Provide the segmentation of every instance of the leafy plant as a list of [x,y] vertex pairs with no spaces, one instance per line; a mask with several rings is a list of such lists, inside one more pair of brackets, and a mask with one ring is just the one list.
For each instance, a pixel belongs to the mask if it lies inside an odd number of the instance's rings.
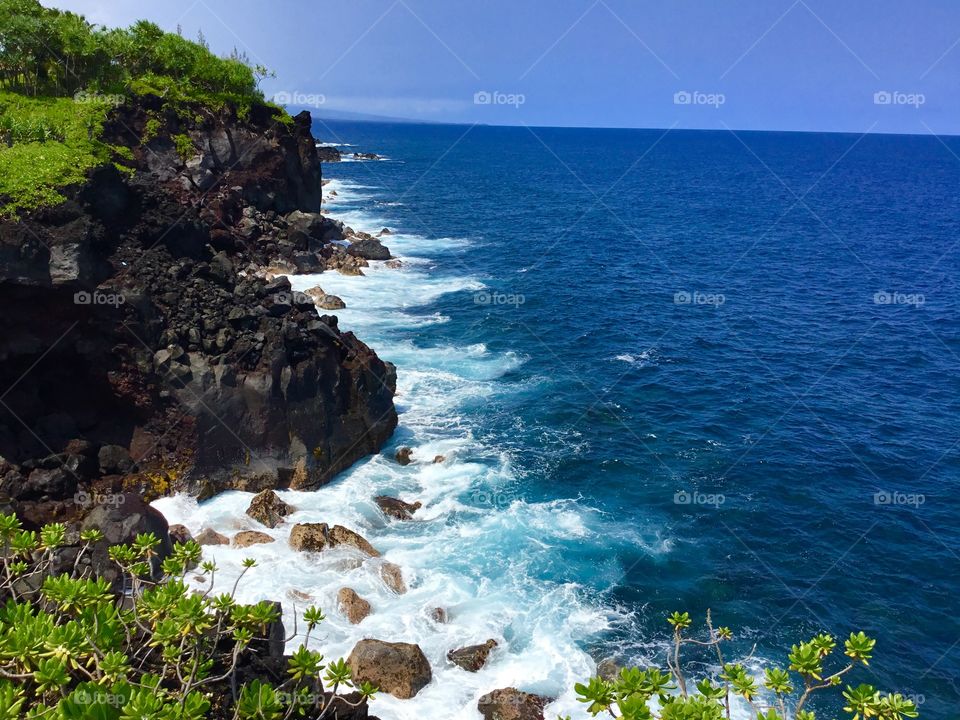
[[[753,677],[743,663],[730,663],[725,660],[721,645],[733,637],[728,627],[714,627],[709,610],[706,617],[706,636],[699,639],[686,634],[693,622],[687,612],[674,612],[666,619],[673,631],[672,648],[665,660],[669,673],[656,668],[623,668],[613,680],[596,677],[574,686],[578,697],[592,716],[604,713],[622,720],[730,720],[731,702],[739,697],[756,720],[815,720],[815,713],[805,707],[815,692],[842,685],[844,676],[859,666],[869,664],[876,642],[861,632],[853,633],[843,642],[843,653],[848,660],[828,667],[838,643],[831,635],[823,633],[791,647],[787,668],[773,667],[764,668],[762,677]],[[871,685],[862,684],[856,687],[848,685],[842,692],[845,710],[853,720],[902,720],[919,717],[916,704],[899,694],[883,693]],[[688,644],[710,649],[716,654],[719,671],[694,683],[695,692],[688,692],[688,680],[681,657],[682,648]]]
[[[365,683],[355,686],[349,667],[343,659],[324,664],[323,655],[306,647],[310,633],[324,618],[316,607],[306,612],[307,638],[286,661],[286,678],[274,686],[258,677],[240,684],[239,672],[249,678],[252,657],[263,652],[270,627],[280,619],[274,603],[241,604],[235,600],[236,584],[229,593],[212,594],[216,564],[201,561],[201,547],[193,541],[175,545],[173,552],[160,563],[161,579],[153,578],[160,541],[152,534],[138,535],[133,542],[109,547],[109,557],[121,571],[120,589],[104,578],[78,571],[80,559],[104,538],[98,530],[83,532],[72,572],[54,573],[69,533],[63,524],[46,525],[38,533],[23,530],[16,516],[0,514],[0,687],[0,717],[5,719],[56,720],[122,720],[145,717],[161,720],[200,720],[211,716],[213,699],[220,705],[217,713],[241,720],[286,720],[293,717],[330,718],[335,704],[359,706],[373,698],[377,689]],[[193,569],[209,586],[202,592],[191,589],[183,579]],[[341,691],[358,690],[360,699],[348,701]],[[256,565],[246,561],[244,573]]]

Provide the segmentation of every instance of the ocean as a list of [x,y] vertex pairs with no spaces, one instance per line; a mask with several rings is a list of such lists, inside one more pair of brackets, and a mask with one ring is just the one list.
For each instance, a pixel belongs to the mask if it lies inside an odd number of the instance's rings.
[[[475,718],[478,696],[508,685],[558,698],[546,713],[588,717],[571,690],[604,658],[661,666],[669,635],[666,614],[679,609],[733,629],[726,656],[785,666],[790,645],[823,630],[840,637],[861,629],[878,639],[874,661],[848,678],[912,696],[923,716],[946,717],[960,702],[960,428],[960,195],[960,139],[910,136],[639,130],[602,130],[329,122],[314,122],[315,137],[385,159],[324,165],[328,211],[357,230],[394,232],[383,240],[404,264],[398,270],[373,261],[362,278],[331,273],[290,278],[298,291],[318,285],[346,301],[338,321],[398,367],[400,425],[390,445],[315,493],[280,492],[299,511],[271,533],[280,541],[241,550],[210,548],[230,585],[244,556],[261,562],[240,585],[241,600],[276,599],[303,610],[302,592],[327,611],[315,644],[329,658],[345,656],[362,637],[419,643],[433,666],[435,680],[410,701],[379,695],[370,711],[384,718]],[[359,531],[404,572],[410,592],[394,596],[367,566],[355,568],[334,551],[311,557],[289,551],[285,539],[293,522],[336,522]],[[182,496],[156,501],[170,521],[232,533],[256,524],[244,515],[250,494],[228,493],[201,504]],[[499,643],[483,671],[469,674],[446,661],[446,651],[490,638]],[[336,592],[348,585],[372,603],[373,614],[354,627],[336,612]],[[411,522],[386,521],[372,500],[381,493],[424,503]],[[392,456],[401,445],[413,448],[415,463],[400,467]],[[711,658],[693,653],[695,671],[712,672]],[[814,707],[838,712],[837,693]],[[440,625],[429,614],[442,606],[450,618]]]

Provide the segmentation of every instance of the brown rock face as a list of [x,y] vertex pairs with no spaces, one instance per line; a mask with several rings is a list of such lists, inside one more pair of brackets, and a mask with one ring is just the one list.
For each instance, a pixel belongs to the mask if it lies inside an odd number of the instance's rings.
[[410,503],[388,496],[377,496],[375,501],[385,515],[400,520],[410,520],[415,512],[423,506],[421,502]]
[[[90,173],[85,182],[64,190],[64,203],[0,220],[0,306],[18,310],[0,313],[0,387],[7,391],[0,412],[0,453],[24,479],[11,483],[14,511],[23,516],[75,522],[84,514],[70,500],[76,492],[103,491],[104,478],[138,473],[137,490],[154,482],[153,495],[169,488],[205,496],[240,487],[256,491],[288,485],[298,459],[306,458],[300,487],[316,488],[360,458],[379,451],[396,426],[394,368],[290,287],[286,278],[258,278],[254,269],[273,265],[294,270],[323,267],[331,240],[343,234],[337,223],[320,215],[322,178],[308,113],[279,124],[270,108],[258,104],[242,119],[228,107],[199,121],[176,116],[156,98],[133,100],[115,109],[104,129],[104,142],[130,149],[129,175],[108,164]],[[170,137],[188,134],[198,155],[183,162]],[[353,268],[367,262],[340,249],[330,251]],[[142,144],[143,129],[150,120],[161,124],[153,139]],[[72,507],[40,507],[49,502],[69,503]]]
[[293,549],[303,551],[319,552],[329,547],[345,545],[354,547],[371,557],[379,557],[380,553],[364,538],[355,532],[337,524],[331,528],[325,523],[302,523],[294,526],[291,531],[289,544]]
[[246,514],[269,528],[274,528],[283,521],[284,517],[292,513],[294,508],[281,500],[272,490],[263,490],[253,498],[247,510]]
[[265,533],[257,531],[241,531],[236,534],[233,539],[233,546],[240,548],[244,548],[256,544],[262,544],[275,542],[273,538]]
[[210,528],[204,528],[195,539],[200,545],[228,545],[230,541],[227,537],[217,532]]
[[401,568],[393,563],[383,562],[379,570],[381,578],[390,589],[397,594],[403,594],[407,592],[407,587],[404,581]]
[[494,639],[489,639],[485,643],[476,645],[469,646],[448,652],[447,658],[456,665],[470,672],[477,672],[484,666],[493,648],[497,647],[498,643]]
[[370,603],[359,596],[353,589],[344,587],[340,589],[337,596],[339,609],[348,619],[351,624],[359,624],[371,611]]
[[432,680],[432,671],[428,661],[418,645],[403,643],[392,643],[374,639],[364,639],[357,643],[347,660],[352,672],[353,679],[358,682],[368,681],[398,698],[405,699],[412,698]]
[[505,688],[493,691],[481,697],[477,704],[479,710],[485,720],[544,720],[543,708],[551,701],[543,697],[520,691],[514,688]]

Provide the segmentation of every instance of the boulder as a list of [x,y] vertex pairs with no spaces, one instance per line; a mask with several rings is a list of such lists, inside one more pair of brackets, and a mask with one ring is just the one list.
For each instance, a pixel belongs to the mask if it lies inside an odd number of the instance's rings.
[[598,663],[596,672],[597,676],[604,680],[611,681],[615,680],[619,675],[621,667],[613,658],[605,658]]
[[392,233],[390,229],[385,227],[381,229],[381,230],[378,234],[378,236],[392,235]]
[[284,517],[294,512],[294,508],[283,501],[271,490],[263,490],[253,498],[247,510],[246,514],[269,528],[274,528],[283,521]]
[[388,587],[397,594],[403,594],[407,592],[407,587],[403,578],[402,571],[400,567],[393,563],[387,562],[383,562],[380,567],[379,571],[381,578]]
[[394,269],[398,269],[402,267],[404,263],[398,259],[391,259],[386,262],[385,265],[388,268]]
[[340,297],[328,294],[318,285],[308,290],[304,293],[312,299],[316,307],[323,309],[330,310],[345,309],[346,305]]
[[366,681],[378,686],[380,690],[402,699],[412,698],[432,680],[432,671],[426,657],[418,645],[405,643],[392,643],[374,639],[363,639],[356,644],[347,660],[352,672],[352,680],[358,683]]
[[227,537],[217,532],[210,528],[204,528],[195,538],[196,542],[203,546],[208,545],[227,545],[231,542]]
[[408,447],[401,447],[396,451],[395,458],[398,464],[405,466],[410,464],[412,460],[412,449]]
[[445,609],[440,607],[436,607],[431,610],[430,615],[431,619],[435,622],[439,624],[445,624],[448,618],[447,613]]
[[446,458],[444,455],[436,455],[433,460],[433,464],[439,464],[445,462]]
[[503,688],[487,693],[478,700],[478,709],[485,720],[544,720],[543,708],[552,700],[540,696],[520,691],[514,688]]
[[116,474],[123,475],[131,473],[134,469],[135,465],[126,448],[118,445],[105,445],[98,451],[98,458],[100,469],[103,474],[109,475]]
[[194,539],[187,527],[181,524],[176,524],[171,526],[170,526],[168,531],[171,542],[176,543],[185,544]]
[[342,526],[336,525],[331,528],[325,523],[302,523],[294,526],[291,531],[289,543],[293,550],[319,552],[327,548],[345,545],[354,547],[370,557],[379,557],[380,553],[364,538],[357,533]]
[[498,644],[495,640],[489,639],[485,643],[469,646],[454,650],[448,651],[447,658],[456,665],[470,672],[476,672],[480,670],[486,662],[490,653]]
[[240,548],[244,548],[256,544],[264,544],[274,542],[274,538],[262,532],[249,530],[238,532],[233,539],[233,546]]
[[391,256],[389,249],[381,243],[378,239],[371,237],[366,237],[352,242],[347,249],[348,253],[356,257],[360,257],[366,260],[389,260]]
[[411,520],[414,512],[422,507],[422,503],[418,502],[412,503],[408,503],[399,499],[387,496],[376,496],[375,501],[383,513],[388,516],[400,520]]
[[371,611],[370,603],[362,598],[352,588],[344,587],[339,590],[337,598],[339,609],[347,618],[351,624],[359,624]]

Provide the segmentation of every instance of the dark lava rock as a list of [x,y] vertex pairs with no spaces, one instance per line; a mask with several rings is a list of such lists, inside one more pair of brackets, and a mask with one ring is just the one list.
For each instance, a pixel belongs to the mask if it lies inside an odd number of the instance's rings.
[[377,496],[375,501],[383,513],[398,520],[411,520],[414,513],[423,506],[421,502],[410,503],[388,496]]
[[352,672],[352,678],[357,682],[367,681],[379,687],[383,691],[402,699],[412,698],[432,680],[432,671],[427,659],[418,645],[403,643],[393,643],[375,639],[365,639],[358,642],[350,654],[347,660]]
[[360,239],[353,242],[346,249],[349,254],[354,256],[363,258],[367,260],[389,260],[391,257],[390,250],[375,238],[370,237]]
[[492,649],[497,647],[498,643],[494,639],[489,639],[485,643],[476,645],[469,646],[448,652],[447,658],[456,665],[470,672],[476,672],[480,670],[486,662]]

